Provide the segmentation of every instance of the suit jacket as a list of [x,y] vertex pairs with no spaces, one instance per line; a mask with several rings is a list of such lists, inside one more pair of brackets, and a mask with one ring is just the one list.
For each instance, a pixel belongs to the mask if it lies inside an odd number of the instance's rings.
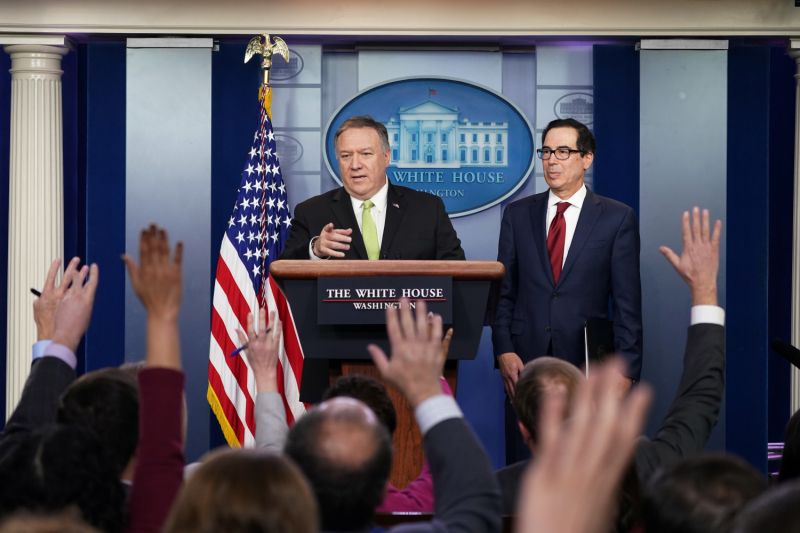
[[451,418],[438,423],[425,433],[423,444],[434,482],[435,514],[432,522],[403,524],[389,529],[394,533],[462,532],[475,533],[500,531],[500,499],[489,461],[478,440],[463,418]]
[[[658,468],[667,467],[688,456],[702,451],[718,418],[724,390],[724,327],[708,323],[689,326],[682,374],[678,391],[655,437],[651,440],[643,436],[637,446],[634,459],[640,483],[644,484]],[[524,460],[498,470],[496,476],[502,494],[504,514],[514,514],[519,484],[527,464]]]
[[[462,260],[466,257],[441,199],[433,195],[390,184],[388,189],[386,218],[380,253],[380,259],[443,259]],[[311,239],[319,234],[326,224],[333,222],[336,228],[353,228],[352,242],[349,250],[345,252],[345,259],[368,259],[367,254],[349,195],[340,187],[307,200],[296,206],[291,228],[281,259],[309,259],[308,247]]]
[[498,258],[507,270],[501,286],[492,333],[495,356],[507,352],[516,352],[524,362],[547,353],[551,345],[553,355],[579,365],[584,362],[584,325],[588,318],[609,318],[609,301],[613,309],[615,348],[628,362],[628,376],[638,380],[641,371],[642,333],[638,226],[633,210],[622,203],[594,194],[588,190],[558,283],[554,284],[546,242],[546,220],[548,192],[526,197],[509,205],[504,212],[498,248]]
[[7,421],[0,438],[3,450],[9,439],[16,436],[25,435],[41,427],[55,422],[58,407],[61,395],[76,378],[76,373],[69,365],[60,359],[55,357],[44,356],[34,361],[19,402],[14,411]]

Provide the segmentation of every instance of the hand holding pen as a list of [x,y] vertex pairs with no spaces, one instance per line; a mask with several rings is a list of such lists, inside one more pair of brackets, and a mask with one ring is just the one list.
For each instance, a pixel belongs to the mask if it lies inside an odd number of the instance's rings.
[[277,392],[277,365],[282,343],[282,325],[275,312],[270,312],[268,328],[266,318],[266,310],[261,308],[258,315],[258,332],[255,328],[255,319],[252,313],[248,314],[247,336],[242,331],[237,331],[242,346],[236,352],[244,350],[247,360],[253,370],[258,392]]

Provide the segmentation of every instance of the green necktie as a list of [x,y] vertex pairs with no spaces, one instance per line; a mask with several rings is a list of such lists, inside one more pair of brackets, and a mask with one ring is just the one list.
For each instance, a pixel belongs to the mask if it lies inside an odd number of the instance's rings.
[[362,203],[362,235],[369,260],[375,260],[379,259],[380,249],[378,242],[377,229],[373,218],[369,211],[375,206],[371,200],[368,200]]

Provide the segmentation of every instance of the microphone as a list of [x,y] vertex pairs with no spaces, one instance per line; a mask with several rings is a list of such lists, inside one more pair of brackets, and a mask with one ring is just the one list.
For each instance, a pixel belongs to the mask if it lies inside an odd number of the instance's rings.
[[772,350],[780,355],[791,364],[795,367],[800,369],[800,350],[788,343],[780,339],[772,339],[771,346]]

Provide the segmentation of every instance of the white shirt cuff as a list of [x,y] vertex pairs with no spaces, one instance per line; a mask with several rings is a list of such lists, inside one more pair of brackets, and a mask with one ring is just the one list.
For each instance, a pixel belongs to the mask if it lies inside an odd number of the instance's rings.
[[725,325],[725,311],[721,307],[713,305],[696,305],[691,307],[691,325],[705,323],[723,326]]
[[424,401],[415,408],[415,416],[418,424],[423,435],[434,426],[445,420],[453,418],[462,418],[463,414],[454,398],[444,394],[440,394],[432,397]]
[[315,260],[315,261],[328,259],[326,258],[322,258],[315,255],[313,251],[313,248],[315,241],[320,237],[316,236],[311,239],[310,238],[308,250],[310,260]]
[[32,361],[42,357],[46,348],[51,344],[52,340],[46,339],[48,340],[42,340],[35,342],[32,346]]

